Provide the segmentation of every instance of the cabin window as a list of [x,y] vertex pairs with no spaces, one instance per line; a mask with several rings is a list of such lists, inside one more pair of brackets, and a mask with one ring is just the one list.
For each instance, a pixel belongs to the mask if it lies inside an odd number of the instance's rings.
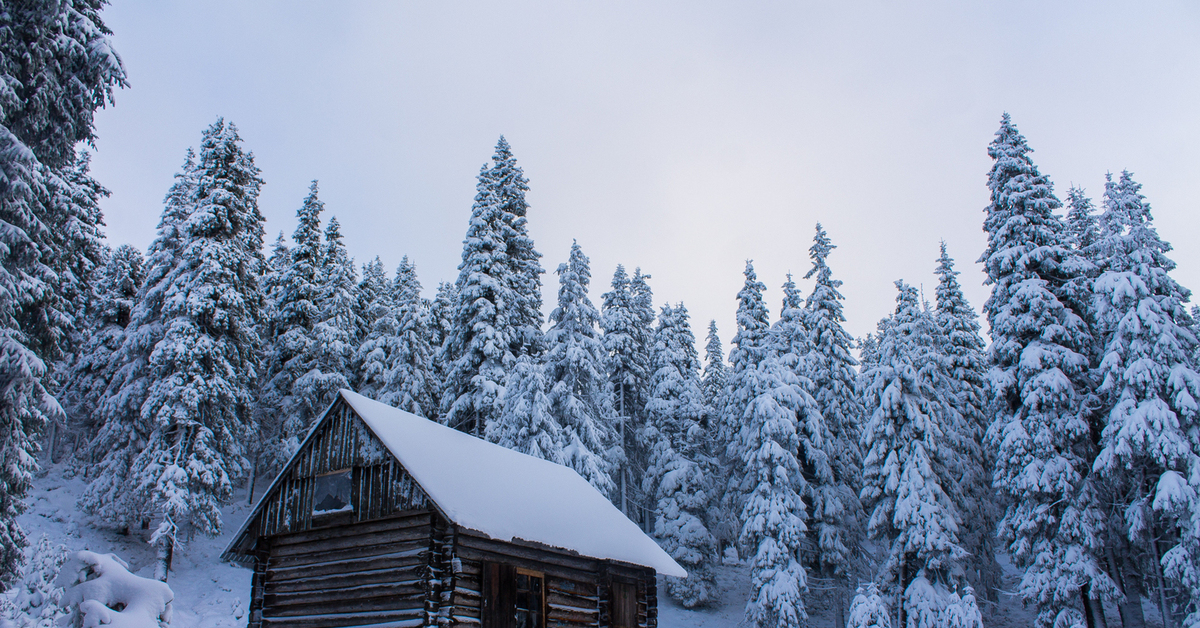
[[537,572],[497,563],[484,563],[483,628],[545,628],[545,609],[544,574]]
[[612,593],[610,616],[611,614],[613,628],[637,628],[637,584],[613,580],[611,584],[611,595]]
[[325,515],[354,510],[351,502],[352,482],[352,473],[350,469],[344,469],[317,476],[315,480],[312,515]]

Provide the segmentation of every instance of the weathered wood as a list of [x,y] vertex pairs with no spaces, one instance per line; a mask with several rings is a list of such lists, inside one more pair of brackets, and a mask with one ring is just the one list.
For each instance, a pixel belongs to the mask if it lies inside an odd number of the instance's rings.
[[497,555],[502,555],[561,567],[581,573],[595,573],[599,560],[571,556],[559,553],[512,543],[507,543],[481,537],[460,531],[458,542],[460,551],[468,549],[472,549]]
[[[424,604],[424,581],[420,579],[398,582],[378,583],[295,592],[273,592],[269,590],[264,597],[264,604],[274,609],[280,609],[287,607],[305,607],[317,605],[330,605],[344,607],[350,599],[359,602],[374,598],[386,599],[385,608],[392,606],[391,602],[410,598],[413,604]],[[281,614],[275,610],[272,614]]]
[[273,537],[273,546],[280,547],[289,545],[378,532],[429,525],[430,521],[430,513],[426,511],[408,511],[369,521],[329,527],[315,527],[306,531],[283,534]]
[[333,613],[320,613],[298,616],[263,616],[263,626],[285,626],[297,628],[330,628],[360,626],[370,626],[374,628],[415,628],[424,622],[422,609],[408,609],[404,610],[356,611]]
[[305,554],[327,553],[352,548],[389,546],[404,545],[402,546],[416,545],[427,546],[430,530],[428,526],[415,526],[412,527],[347,536],[337,536],[322,540],[296,544],[282,545],[273,550],[272,555],[281,558]]
[[412,548],[389,552],[387,548],[371,548],[367,547],[323,557],[316,557],[309,555],[298,556],[286,561],[271,560],[268,566],[268,573],[271,578],[303,576],[289,576],[289,574],[318,575],[341,572],[350,568],[373,569],[389,568],[394,569],[414,568],[422,566],[425,562],[424,553],[429,550],[422,548]]

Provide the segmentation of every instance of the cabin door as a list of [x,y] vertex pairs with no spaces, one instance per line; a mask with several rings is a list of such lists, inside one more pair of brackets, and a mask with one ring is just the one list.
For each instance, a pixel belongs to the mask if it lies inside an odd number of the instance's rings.
[[545,628],[545,610],[544,577],[542,573],[515,567],[501,563],[484,562],[483,567],[483,628]]

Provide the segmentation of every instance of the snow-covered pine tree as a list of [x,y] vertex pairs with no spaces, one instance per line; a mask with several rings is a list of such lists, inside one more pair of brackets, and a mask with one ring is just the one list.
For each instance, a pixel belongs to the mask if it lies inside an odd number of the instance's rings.
[[564,461],[604,495],[614,498],[616,489],[612,474],[621,460],[621,451],[616,432],[616,418],[605,368],[606,356],[598,328],[599,314],[587,295],[590,276],[589,260],[577,243],[573,242],[568,262],[558,265],[559,285],[558,306],[550,316],[551,326],[545,335],[546,350],[545,359],[547,384],[552,416],[562,431]]
[[[857,390],[857,362],[851,354],[856,342],[842,326],[845,321],[842,304],[844,298],[839,291],[843,281],[833,278],[827,259],[835,247],[819,222],[808,254],[814,264],[804,277],[814,279],[814,287],[805,304],[811,351],[804,364],[806,369],[802,374],[809,381],[818,412],[824,420],[832,441],[822,446],[829,458],[832,482],[818,491],[824,497],[818,501],[816,492],[810,509],[812,538],[817,549],[816,562],[822,577],[833,580],[840,589],[839,595],[847,598],[856,574],[861,572],[854,565],[860,561],[864,514],[858,497],[862,484],[862,453],[859,443],[864,411]],[[836,608],[838,625],[843,625],[846,600],[842,599]]]
[[[106,262],[93,274],[91,290],[92,294],[86,323],[80,326],[81,338],[58,397],[67,415],[69,426],[86,442],[94,437],[98,428],[98,410],[109,382],[122,364],[120,351],[135,302],[144,278],[144,258],[140,250],[126,243],[110,253]],[[86,450],[80,449],[77,453],[84,457]],[[87,462],[83,457],[78,462]]]
[[703,423],[707,410],[699,377],[700,365],[686,307],[681,303],[674,307],[663,305],[659,316],[651,356],[650,398],[646,406],[647,420],[646,434],[651,451],[644,481],[644,492],[656,501],[655,536],[666,551],[689,572],[686,578],[667,578],[667,592],[688,609],[705,605],[719,597],[713,568],[717,558],[717,542],[706,526],[715,493],[713,479],[716,475],[715,461],[711,456],[710,434]]
[[858,588],[849,610],[849,618],[845,628],[891,628],[890,612],[885,601],[881,595],[876,584],[868,583]]
[[809,489],[797,455],[818,451],[807,427],[821,422],[815,414],[815,403],[793,370],[787,367],[777,354],[770,332],[767,309],[762,297],[764,286],[756,278],[751,262],[745,269],[746,283],[739,295],[739,334],[735,337],[733,355],[734,369],[730,378],[726,429],[738,427],[727,454],[732,463],[731,487],[737,492],[741,525],[739,544],[749,552],[751,572],[751,595],[746,608],[746,618],[760,628],[793,628],[807,624],[807,616],[803,595],[807,590],[806,573],[800,553],[807,530],[807,511],[802,495]]
[[614,406],[618,419],[618,438],[624,452],[624,461],[616,473],[615,479],[619,493],[616,503],[629,518],[635,521],[642,521],[644,513],[641,495],[642,477],[645,472],[648,452],[642,440],[638,438],[638,428],[643,425],[650,378],[650,349],[640,310],[631,291],[630,281],[623,265],[617,265],[611,284],[611,290],[602,296],[602,314],[600,324],[603,331],[602,341],[608,356],[607,370],[614,397]]
[[93,465],[84,474],[91,480],[79,502],[81,509],[119,528],[140,522],[147,514],[144,504],[137,500],[129,489],[134,461],[141,452],[154,427],[140,413],[152,378],[149,368],[149,357],[164,335],[163,308],[171,286],[170,282],[186,240],[185,224],[194,207],[199,175],[194,152],[189,147],[183,164],[166,196],[156,238],[150,245],[145,262],[145,278],[130,315],[130,322],[124,331],[122,346],[114,358],[119,366],[107,387],[97,411],[99,426],[96,436],[88,443],[86,457]]
[[231,499],[232,482],[249,471],[243,445],[252,432],[252,399],[257,380],[259,341],[256,332],[263,300],[258,275],[265,263],[262,254],[264,220],[256,204],[262,181],[252,155],[244,152],[235,126],[220,119],[204,132],[197,171],[197,183],[192,210],[182,225],[182,246],[174,267],[161,284],[165,296],[158,321],[165,333],[150,354],[147,369],[149,386],[140,414],[152,429],[145,447],[134,462],[128,489],[160,523],[152,537],[160,552],[155,576],[165,581],[180,529],[216,535],[221,527],[220,507]]
[[63,411],[46,390],[47,360],[57,359],[71,333],[73,309],[70,292],[85,282],[101,251],[98,239],[99,214],[94,205],[102,189],[86,175],[86,160],[80,166],[77,143],[94,139],[93,112],[111,101],[114,88],[125,85],[125,70],[107,38],[111,33],[99,18],[100,2],[7,4],[0,21],[0,80],[4,85],[0,126],[0,238],[0,378],[6,383],[0,403],[0,585],[12,581],[26,540],[15,519],[24,509],[23,501],[36,465],[39,437],[47,421],[60,419]]
[[381,261],[377,256],[372,263],[364,266],[364,276],[359,285],[359,295],[362,306],[361,316],[366,328],[366,334],[355,355],[357,392],[378,401],[384,390],[398,332],[398,326],[395,314],[394,292],[392,282],[388,280]]
[[567,465],[567,461],[563,449],[563,433],[552,413],[552,406],[547,394],[548,384],[544,366],[535,358],[527,355],[518,358],[505,381],[505,394],[503,398],[503,410],[498,419],[488,424],[485,435],[488,440],[510,449],[559,464]]
[[937,327],[920,303],[916,289],[898,280],[897,308],[879,343],[878,362],[865,374],[864,407],[870,415],[861,437],[865,455],[861,497],[870,513],[868,534],[888,551],[877,578],[895,598],[899,627],[938,626],[943,600],[959,583],[962,559],[966,556],[958,537],[961,516],[955,505],[956,492],[953,443],[949,433],[955,412],[942,396],[944,384]]
[[434,399],[437,387],[433,371],[431,348],[428,343],[429,333],[420,293],[421,285],[417,277],[415,267],[405,255],[397,268],[392,290],[396,325],[395,345],[390,354],[390,364],[380,401],[418,415],[436,419],[436,406]]
[[709,322],[705,351],[705,363],[702,380],[705,402],[708,409],[706,424],[717,425],[717,414],[723,404],[721,398],[725,389],[728,369],[723,348],[714,319]]
[[[377,255],[371,262],[362,265],[362,277],[356,289],[356,315],[361,325],[358,335],[360,349],[370,335],[373,327],[378,318],[386,313],[387,309],[381,296],[390,292],[391,286],[382,262]],[[361,358],[357,351],[354,360],[355,378],[352,382],[356,391],[362,392],[361,377],[363,372]]]
[[[1095,245],[1095,257],[1102,270],[1094,285],[1096,331],[1104,349],[1097,373],[1107,415],[1095,467],[1113,496],[1115,512],[1123,519],[1119,533],[1146,556],[1140,570],[1147,589],[1156,589],[1156,602],[1168,628],[1175,625],[1170,597],[1176,592],[1183,594],[1180,607],[1190,606],[1189,624],[1200,623],[1199,595],[1193,588],[1200,555],[1193,553],[1200,543],[1200,532],[1192,523],[1193,514],[1199,512],[1195,491],[1200,485],[1194,474],[1200,467],[1200,411],[1195,400],[1200,398],[1200,376],[1193,358],[1197,345],[1186,305],[1190,292],[1168,275],[1176,266],[1166,255],[1172,247],[1158,236],[1139,184],[1125,170],[1115,182],[1109,174],[1104,197],[1103,229]],[[1125,578],[1125,593],[1130,598],[1133,581]],[[1173,567],[1164,574],[1163,564]]]
[[358,315],[357,279],[353,261],[347,253],[336,217],[331,217],[325,232],[325,246],[317,272],[318,290],[315,303],[318,317],[312,327],[308,348],[289,363],[298,365],[297,372],[302,373],[292,382],[293,411],[285,422],[282,437],[289,449],[304,438],[308,430],[336,398],[340,389],[349,387],[354,376],[353,357],[358,347],[357,331],[362,328]]
[[324,264],[320,220],[324,205],[319,198],[318,182],[314,180],[297,214],[297,227],[293,234],[289,262],[280,258],[285,253],[278,249],[273,258],[279,267],[265,279],[271,301],[264,310],[274,317],[264,325],[270,335],[263,339],[265,350],[262,387],[256,403],[256,417],[259,421],[260,438],[256,458],[266,475],[270,475],[289,459],[299,445],[296,435],[304,427],[303,402],[295,396],[293,390],[296,380],[307,372],[305,357],[313,342],[312,333],[320,315],[317,303],[319,296],[321,279],[318,273]]
[[944,394],[958,417],[948,435],[958,456],[957,462],[959,483],[962,488],[958,508],[960,513],[969,514],[972,524],[961,529],[959,539],[969,556],[964,562],[969,582],[983,591],[994,601],[998,601],[997,589],[1000,585],[1001,570],[995,558],[994,531],[999,515],[995,491],[992,487],[992,459],[982,444],[988,426],[986,364],[985,344],[979,333],[978,315],[966,300],[957,279],[958,272],[942,241],[935,274],[940,278],[936,291],[936,321],[940,336],[947,388]]
[[1072,237],[1072,243],[1076,250],[1086,253],[1096,242],[1100,236],[1099,224],[1095,215],[1094,205],[1083,189],[1077,186],[1071,186],[1068,190],[1067,202],[1068,210],[1066,217],[1067,230]]
[[445,388],[445,383],[447,379],[448,367],[444,360],[445,354],[442,349],[451,332],[453,321],[454,306],[457,296],[454,282],[439,282],[438,288],[434,298],[430,301],[427,314],[434,376],[434,380],[436,384],[435,395],[435,401],[440,404]]
[[537,355],[542,348],[541,315],[540,257],[527,230],[525,193],[528,189],[527,181],[516,161],[506,140],[501,137],[492,160],[494,164],[482,168],[477,180],[476,194],[459,268],[451,327],[438,358],[445,370],[440,418],[452,427],[481,436],[487,423],[497,417],[506,373],[517,357],[528,354]]
[[990,362],[993,406],[988,438],[996,453],[993,482],[1008,503],[998,530],[1016,566],[1025,572],[1018,590],[1024,600],[1038,607],[1038,627],[1084,624],[1079,605],[1085,600],[1110,597],[1116,588],[1100,566],[1098,554],[1102,540],[1096,527],[1104,515],[1097,511],[1096,489],[1087,482],[1095,453],[1093,428],[1080,405],[1089,391],[1088,370],[1092,339],[1085,315],[1087,295],[1086,276],[1092,266],[1070,247],[1070,237],[1062,218],[1054,212],[1061,207],[1048,178],[1040,173],[1030,157],[1028,144],[1006,113],[988,151],[994,162],[988,181],[991,197],[984,224],[989,243],[981,258],[993,290],[984,308],[991,329]]

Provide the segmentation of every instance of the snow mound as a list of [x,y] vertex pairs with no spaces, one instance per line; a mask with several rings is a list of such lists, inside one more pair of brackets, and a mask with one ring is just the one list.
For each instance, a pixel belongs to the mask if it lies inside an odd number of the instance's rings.
[[55,584],[66,589],[61,602],[72,611],[65,624],[74,628],[97,628],[101,626],[112,628],[159,628],[169,625],[174,594],[166,583],[137,576],[128,571],[128,564],[113,554],[100,554],[89,551],[80,551],[73,554],[63,566]]

